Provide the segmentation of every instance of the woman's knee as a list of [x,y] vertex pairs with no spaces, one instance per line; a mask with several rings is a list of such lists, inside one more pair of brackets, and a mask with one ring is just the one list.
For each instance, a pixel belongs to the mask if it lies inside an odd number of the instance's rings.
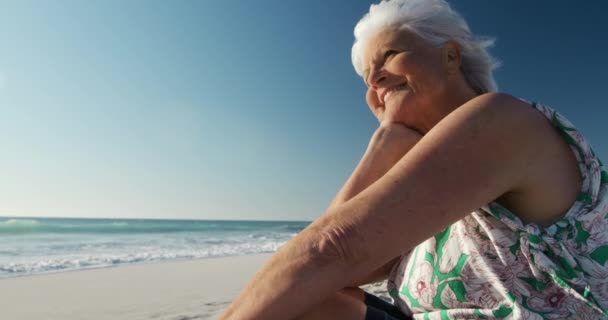
[[358,287],[345,287],[338,292],[354,298],[356,298],[355,299],[364,303],[365,301],[365,291]]

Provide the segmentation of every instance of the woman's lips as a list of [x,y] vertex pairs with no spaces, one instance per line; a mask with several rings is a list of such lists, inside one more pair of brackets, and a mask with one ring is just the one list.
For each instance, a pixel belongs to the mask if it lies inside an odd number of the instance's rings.
[[380,99],[383,105],[386,105],[386,103],[397,91],[401,91],[409,89],[406,83],[404,83],[381,92],[381,99]]

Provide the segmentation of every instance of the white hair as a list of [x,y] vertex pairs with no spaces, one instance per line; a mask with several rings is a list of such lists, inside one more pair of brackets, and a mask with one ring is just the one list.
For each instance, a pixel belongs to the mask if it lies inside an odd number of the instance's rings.
[[464,77],[473,90],[480,94],[488,92],[498,91],[493,75],[491,71],[499,66],[499,62],[490,55],[486,48],[493,46],[495,40],[493,38],[473,36],[464,18],[450,7],[446,0],[384,0],[377,4],[372,4],[369,11],[357,24],[354,30],[355,40],[352,49],[352,62],[357,73],[362,77],[364,72],[363,51],[370,38],[385,30],[395,27],[399,30],[408,30],[416,34],[433,46],[440,46],[450,39],[456,42],[461,46],[462,63],[461,67]]

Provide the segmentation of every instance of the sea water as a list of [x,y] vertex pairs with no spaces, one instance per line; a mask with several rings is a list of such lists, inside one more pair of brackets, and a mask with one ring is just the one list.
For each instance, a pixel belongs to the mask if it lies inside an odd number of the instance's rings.
[[70,219],[48,218],[0,218],[0,278],[22,276],[45,273],[158,261],[183,260],[265,253],[272,253],[312,222],[309,221],[233,221],[211,220],[135,220],[113,219]]

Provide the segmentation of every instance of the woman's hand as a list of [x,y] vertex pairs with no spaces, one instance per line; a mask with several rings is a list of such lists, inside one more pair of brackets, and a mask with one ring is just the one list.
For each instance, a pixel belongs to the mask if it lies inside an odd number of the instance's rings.
[[374,90],[368,90],[366,96],[366,98],[367,104],[371,111],[378,120],[380,124],[384,121],[384,117],[385,107],[379,102],[376,91]]
[[367,152],[377,154],[374,158],[374,166],[385,173],[397,163],[422,137],[420,133],[400,123],[390,123],[386,121],[381,123],[372,136],[368,148]]

